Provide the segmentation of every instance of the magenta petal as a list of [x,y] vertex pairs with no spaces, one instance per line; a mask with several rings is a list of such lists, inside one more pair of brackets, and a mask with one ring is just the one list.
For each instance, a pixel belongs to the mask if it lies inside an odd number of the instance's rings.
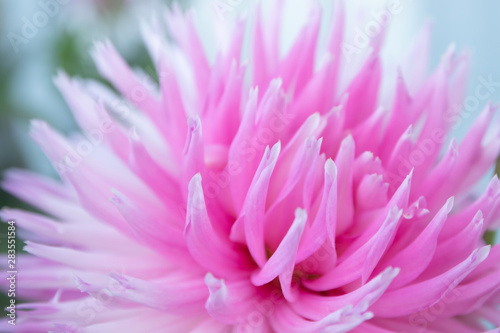
[[207,213],[203,191],[201,184],[201,177],[198,173],[192,179],[189,185],[188,206],[184,236],[190,253],[197,262],[202,266],[211,267],[213,272],[217,274],[225,274],[229,273],[236,276],[248,274],[242,269],[248,266],[248,262],[245,257],[241,256],[238,252],[235,245],[216,231],[213,227]]
[[255,287],[248,283],[248,281],[231,282],[227,283],[223,280],[216,279],[212,274],[208,273],[205,277],[205,283],[208,288],[210,295],[206,302],[205,307],[210,315],[218,321],[227,324],[234,324],[247,322],[249,319],[249,313],[254,309],[257,302],[257,295]]
[[343,209],[337,212],[337,220],[336,235],[340,234],[348,228],[352,222],[353,215],[354,211],[352,194],[352,167],[355,155],[355,143],[351,135],[349,135],[343,140],[335,161],[338,171],[338,193],[337,197],[338,203]]
[[[96,43],[91,56],[104,80],[72,78],[60,71],[54,82],[71,109],[79,129],[65,137],[41,121],[33,121],[30,134],[60,175],[60,182],[17,170],[7,171],[1,187],[38,210],[1,208],[0,218],[6,222],[8,258],[0,263],[7,278],[0,279],[0,289],[7,293],[12,286],[12,270],[16,269],[16,325],[0,319],[0,331],[95,333],[124,332],[256,333],[365,332],[441,332],[474,333],[500,326],[500,246],[485,246],[493,230],[500,226],[500,182],[496,174],[481,193],[482,181],[500,154],[500,127],[494,124],[498,108],[488,103],[460,143],[452,137],[454,127],[468,120],[471,106],[488,98],[500,84],[491,76],[478,78],[480,85],[464,100],[471,57],[450,46],[437,67],[429,74],[431,29],[428,24],[416,38],[401,64],[382,49],[391,24],[401,7],[394,3],[370,12],[342,0],[317,2],[212,0],[187,8],[174,2],[167,10],[146,18],[140,29],[153,67],[132,68],[109,41]],[[28,244],[13,262],[14,234]],[[325,25],[323,19],[332,17],[334,22]],[[333,4],[333,13],[323,12]]]
[[446,293],[453,289],[478,265],[488,256],[490,249],[489,245],[476,250],[465,260],[450,270],[435,278],[388,292],[382,296],[378,302],[374,305],[373,310],[377,316],[384,317],[396,317],[410,314],[432,305],[444,297]]
[[379,231],[354,253],[340,262],[334,269],[315,280],[307,281],[303,283],[309,288],[316,291],[332,289],[360,278],[365,282],[371,273],[385,251],[387,247],[392,241],[402,215],[402,211],[395,208],[389,212],[389,213]]
[[296,255],[307,218],[307,213],[303,210],[297,209],[295,213],[295,219],[291,227],[274,253],[260,270],[252,275],[252,283],[258,286],[268,283],[278,276],[281,284],[284,296],[287,300],[292,301],[297,297],[297,291],[293,289],[292,281]]
[[182,229],[177,223],[176,219],[174,218],[169,221],[167,220],[162,220],[157,214],[156,216],[147,212],[143,212],[127,197],[113,188],[110,200],[116,207],[120,213],[130,226],[133,231],[141,238],[145,241],[153,244],[159,249],[170,246],[183,248],[186,245],[182,241]]
[[[328,240],[334,248],[335,244],[335,231],[337,212],[333,209],[329,209],[329,207],[337,207],[337,170],[334,162],[330,159],[326,161],[324,168],[324,174],[325,183],[323,189],[324,193],[322,199],[321,204],[311,227],[304,236],[297,254],[297,263],[302,261],[317,251],[324,242]],[[334,261],[337,259],[334,253]]]
[[265,255],[263,226],[266,201],[265,196],[273,170],[279,155],[281,147],[279,142],[271,149],[267,147],[254,179],[251,185],[244,203],[243,213],[239,219],[235,223],[231,232],[230,239],[240,241],[239,237],[244,234],[245,241],[254,260],[262,267],[265,262]]
[[329,314],[339,310],[350,305],[356,308],[360,308],[365,309],[371,306],[380,298],[390,285],[399,272],[399,269],[394,269],[390,267],[372,279],[367,283],[357,289],[350,292],[350,293],[338,296],[323,296],[307,293],[305,292],[301,293],[297,301],[291,304],[292,308],[298,313],[307,318],[313,320],[318,320]]
[[317,321],[312,321],[298,315],[287,305],[278,308],[275,315],[272,319],[271,323],[274,329],[279,332],[301,333],[326,331],[329,332],[337,332],[337,333],[349,331],[359,325],[363,322],[372,318],[373,314],[369,312],[359,313],[355,311],[349,306],[329,314],[322,319]]
[[150,93],[150,91],[130,68],[109,41],[101,43],[96,43],[93,51],[92,56],[100,72],[105,78],[109,80],[121,91],[123,95],[127,97],[142,110],[152,117],[153,120],[157,120],[160,106],[159,102]]

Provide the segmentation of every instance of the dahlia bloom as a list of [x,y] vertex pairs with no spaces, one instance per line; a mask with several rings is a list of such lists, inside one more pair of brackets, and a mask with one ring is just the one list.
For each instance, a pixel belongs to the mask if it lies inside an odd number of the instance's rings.
[[[4,221],[14,220],[27,244],[18,261],[18,298],[31,300],[19,305],[16,327],[2,321],[0,330],[18,332],[397,332],[479,332],[500,324],[500,246],[487,246],[482,238],[485,231],[498,227],[500,184],[495,175],[482,195],[475,197],[470,188],[490,169],[500,151],[500,127],[489,128],[496,109],[488,104],[460,144],[446,135],[460,117],[467,72],[467,57],[450,48],[432,74],[424,78],[430,30],[424,29],[410,54],[409,64],[394,72],[383,69],[380,53],[384,32],[372,39],[367,54],[348,51],[342,2],[337,2],[327,43],[318,43],[322,9],[313,4],[308,19],[289,51],[280,56],[280,1],[273,2],[269,18],[257,7],[229,29],[218,28],[218,52],[213,61],[208,61],[191,16],[174,9],[161,20],[153,20],[143,26],[143,37],[157,69],[159,88],[145,74],[131,69],[109,42],[97,43],[92,55],[100,72],[117,90],[95,81],[70,78],[62,72],[54,79],[83,132],[66,138],[41,121],[33,121],[31,135],[59,171],[61,183],[17,169],[6,173],[3,188],[36,207],[42,214],[4,207],[0,215]],[[382,89],[385,78],[396,78],[394,88]],[[246,31],[250,31],[250,52],[245,45]],[[170,36],[166,38],[162,24],[165,20]]]

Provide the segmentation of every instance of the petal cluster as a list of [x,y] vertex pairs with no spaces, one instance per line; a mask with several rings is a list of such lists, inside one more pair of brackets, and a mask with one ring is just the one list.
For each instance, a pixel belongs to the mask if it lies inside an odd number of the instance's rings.
[[461,114],[455,106],[463,101],[468,63],[467,56],[450,48],[428,78],[418,79],[427,71],[421,50],[428,50],[430,31],[425,28],[398,71],[385,70],[380,53],[384,31],[356,61],[346,58],[345,12],[338,0],[326,41],[320,42],[321,8],[312,3],[308,18],[289,50],[283,54],[280,48],[283,1],[273,1],[267,14],[257,5],[247,17],[233,22],[216,19],[217,53],[210,61],[194,23],[197,17],[176,8],[142,26],[144,40],[154,64],[158,84],[146,73],[130,68],[109,41],[95,44],[92,54],[99,72],[115,89],[96,81],[69,77],[61,71],[54,81],[72,110],[81,132],[66,138],[41,121],[33,121],[31,135],[54,165],[63,181],[55,181],[17,169],[7,172],[2,187],[35,207],[41,214],[6,207],[0,212],[3,221],[15,220],[28,244],[19,259],[18,294],[29,301],[18,306],[18,323],[14,328],[4,321],[0,327],[18,332],[478,332],[500,325],[500,247],[484,244],[483,234],[498,227],[500,183],[495,175],[481,196],[475,197],[471,189],[490,169],[500,152],[500,127],[489,126],[497,108],[487,105],[460,144],[447,136]]

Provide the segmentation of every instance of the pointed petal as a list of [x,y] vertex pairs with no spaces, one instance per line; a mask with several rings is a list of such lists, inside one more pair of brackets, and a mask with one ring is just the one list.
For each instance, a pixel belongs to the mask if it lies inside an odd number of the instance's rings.
[[297,209],[295,213],[295,219],[291,227],[274,253],[260,270],[252,275],[252,283],[258,286],[263,285],[271,281],[278,276],[280,281],[282,290],[285,298],[289,301],[293,301],[297,297],[296,290],[292,290],[293,287],[292,282],[296,256],[299,245],[307,218],[307,213],[303,210]]
[[231,282],[227,283],[221,279],[216,279],[212,274],[208,273],[205,277],[205,282],[210,294],[206,302],[205,307],[209,315],[216,320],[225,324],[231,325],[248,322],[250,318],[250,314],[254,309],[257,302],[256,288],[246,281]]
[[350,255],[345,255],[339,258],[339,262],[335,268],[329,272],[314,280],[307,280],[303,282],[306,287],[315,291],[320,291],[333,289],[361,278],[365,282],[371,274],[389,245],[391,244],[400,222],[402,214],[402,210],[398,210],[396,207],[390,211],[380,229],[361,247],[356,251]]
[[281,147],[279,142],[270,149],[267,147],[261,162],[250,187],[242,210],[242,214],[235,223],[232,229],[230,238],[234,241],[242,241],[241,236],[244,236],[244,239],[253,258],[259,266],[263,266],[266,261],[264,238],[264,225],[263,227],[266,205],[266,200],[270,179],[279,155]]
[[389,318],[408,315],[432,305],[446,295],[446,293],[452,290],[476,267],[488,256],[490,247],[486,246],[475,251],[465,260],[450,270],[432,279],[420,283],[407,286],[390,292],[386,292],[372,308],[376,316]]
[[447,217],[453,206],[453,198],[451,198],[434,217],[424,230],[415,238],[413,242],[403,249],[393,255],[387,254],[388,258],[380,262],[380,267],[384,267],[389,266],[401,268],[399,275],[395,278],[390,287],[391,290],[396,289],[410,282],[420,275],[427,267],[432,259],[437,246],[437,241],[439,233]]
[[194,259],[203,267],[219,275],[225,276],[227,274],[234,276],[247,275],[246,270],[249,269],[249,264],[245,257],[237,250],[237,245],[229,241],[228,237],[223,235],[214,228],[208,216],[205,203],[201,177],[198,173],[192,179],[189,185],[186,225],[184,235],[189,251]]

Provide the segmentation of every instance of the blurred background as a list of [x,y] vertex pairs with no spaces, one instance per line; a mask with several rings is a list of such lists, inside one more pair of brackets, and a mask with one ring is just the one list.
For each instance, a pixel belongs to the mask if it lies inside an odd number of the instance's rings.
[[[94,41],[109,38],[130,64],[144,68],[152,64],[139,37],[139,19],[146,19],[161,8],[170,5],[172,1],[163,0],[16,0],[0,0],[0,173],[11,167],[26,168],[55,177],[55,173],[48,161],[28,137],[29,121],[34,118],[43,119],[62,132],[68,134],[76,128],[70,112],[55,88],[52,79],[59,68],[73,76],[98,77],[88,52]],[[368,11],[384,8],[390,2],[398,2],[402,9],[401,13],[392,18],[386,53],[395,57],[406,50],[422,26],[429,20],[433,22],[433,30],[431,67],[434,68],[450,43],[454,43],[459,50],[470,50],[472,63],[469,81],[469,95],[473,93],[482,78],[492,77],[493,81],[500,82],[500,2],[496,0],[475,1],[471,0],[438,1],[426,0],[355,0],[346,2],[352,8],[360,5]],[[240,12],[251,0],[199,0],[198,18],[200,27],[206,24],[203,14],[216,8],[233,8]],[[456,130],[456,136],[460,138],[487,101],[482,101],[476,110]],[[296,29],[295,14],[300,13],[301,0],[297,0],[289,15],[291,36]],[[21,206],[24,205],[0,190],[0,206]],[[3,224],[0,228],[0,251],[5,252],[6,246],[2,245],[7,230]],[[491,97],[494,103],[500,102],[500,89],[496,89]],[[191,6],[196,1],[178,0],[179,5],[184,8]],[[332,1],[324,0],[325,12],[330,10]]]

